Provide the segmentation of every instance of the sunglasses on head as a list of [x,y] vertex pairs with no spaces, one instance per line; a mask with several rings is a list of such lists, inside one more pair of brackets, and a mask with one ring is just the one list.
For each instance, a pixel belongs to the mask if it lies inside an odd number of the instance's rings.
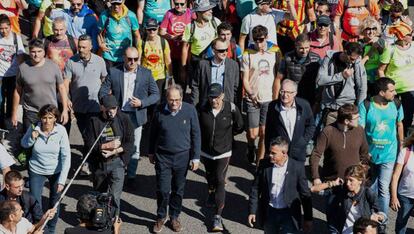
[[253,40],[256,42],[260,43],[264,41],[266,39],[263,37],[261,38],[254,38]]
[[185,6],[186,4],[187,3],[182,3],[174,2],[174,5],[177,6]]
[[226,48],[224,49],[213,49],[216,51],[220,53],[224,53],[228,51],[228,49]]
[[133,62],[131,61],[136,62],[137,62],[139,58],[137,57],[129,57],[126,59],[130,62]]

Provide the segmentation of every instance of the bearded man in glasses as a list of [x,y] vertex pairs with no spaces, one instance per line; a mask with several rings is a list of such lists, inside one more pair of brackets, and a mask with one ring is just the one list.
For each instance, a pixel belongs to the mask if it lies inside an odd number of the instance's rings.
[[134,141],[135,151],[132,155],[127,170],[127,182],[130,186],[133,184],[136,176],[136,172],[140,155],[140,144],[142,133],[142,127],[147,121],[147,108],[152,105],[156,104],[160,98],[159,90],[157,85],[150,70],[138,65],[139,57],[139,53],[135,47],[130,47],[126,49],[124,57],[124,66],[111,67],[110,71],[110,75],[103,83],[99,92],[99,97],[101,98],[110,94],[114,95],[118,101],[118,106],[121,111],[128,114],[134,126]]
[[230,45],[225,39],[218,38],[212,41],[212,47],[214,55],[213,58],[207,60],[203,60],[197,65],[195,76],[192,81],[192,87],[191,100],[194,105],[203,106],[208,102],[208,89],[211,84],[216,83],[221,85],[225,94],[224,99],[226,101],[236,103],[236,95],[239,88],[239,67],[237,62],[227,57],[228,49]]

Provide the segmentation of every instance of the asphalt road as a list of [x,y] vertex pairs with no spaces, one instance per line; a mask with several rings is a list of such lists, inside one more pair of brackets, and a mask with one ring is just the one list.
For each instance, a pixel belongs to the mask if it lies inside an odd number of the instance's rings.
[[[227,174],[228,178],[226,189],[226,205],[223,214],[224,233],[263,233],[258,229],[249,228],[246,224],[246,218],[248,214],[248,195],[253,177],[252,173],[254,169],[245,159],[244,154],[246,147],[244,135],[239,135],[236,139],[235,148]],[[121,218],[123,220],[122,233],[150,233],[155,217],[156,206],[155,191],[155,169],[145,156],[139,163],[137,180],[135,186],[124,188],[121,206],[122,211]],[[213,215],[213,210],[204,207],[207,191],[207,187],[204,175],[204,169],[202,165],[199,171],[188,173],[185,196],[183,202],[183,209],[180,218],[184,228],[183,233],[208,233],[211,227],[211,219]],[[92,185],[88,178],[81,177],[76,179],[62,203],[60,216],[56,233],[63,233],[65,228],[77,225],[76,206],[77,198],[81,195],[92,189]],[[314,195],[314,212],[313,233],[326,233],[323,200],[319,195]],[[76,127],[71,130],[70,138],[72,149],[72,163],[70,179],[80,163],[80,154],[79,150],[82,146],[82,139]],[[15,133],[10,133],[5,143],[12,152],[15,148],[13,144],[19,140]],[[390,211],[387,233],[393,233],[396,213]],[[407,233],[414,233],[414,224],[411,217]],[[414,7],[410,7],[410,14],[413,21]],[[173,233],[167,226],[162,233]],[[43,195],[47,196],[48,191],[46,187]],[[412,6],[414,1],[410,0]]]

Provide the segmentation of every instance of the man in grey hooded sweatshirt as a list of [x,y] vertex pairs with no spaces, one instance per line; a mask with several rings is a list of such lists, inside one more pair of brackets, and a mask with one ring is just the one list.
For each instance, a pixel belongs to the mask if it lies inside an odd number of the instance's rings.
[[355,104],[357,105],[365,99],[367,95],[367,77],[364,65],[359,61],[363,51],[360,44],[356,42],[350,42],[345,45],[343,52],[328,51],[326,56],[323,60],[318,72],[318,75],[316,81],[317,85],[322,91],[321,99],[322,119],[325,126],[335,122],[337,115],[337,111],[339,107],[345,104]]

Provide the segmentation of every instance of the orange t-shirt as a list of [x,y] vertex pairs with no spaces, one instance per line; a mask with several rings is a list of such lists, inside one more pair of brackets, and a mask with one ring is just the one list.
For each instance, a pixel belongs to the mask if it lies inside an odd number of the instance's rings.
[[342,16],[342,30],[343,28],[342,38],[346,41],[354,41],[358,40],[359,33],[359,28],[362,22],[370,15],[379,18],[380,10],[376,0],[369,0],[369,6],[365,7],[365,0],[349,0],[347,9],[344,5],[345,0],[339,0],[336,10],[336,16]]

